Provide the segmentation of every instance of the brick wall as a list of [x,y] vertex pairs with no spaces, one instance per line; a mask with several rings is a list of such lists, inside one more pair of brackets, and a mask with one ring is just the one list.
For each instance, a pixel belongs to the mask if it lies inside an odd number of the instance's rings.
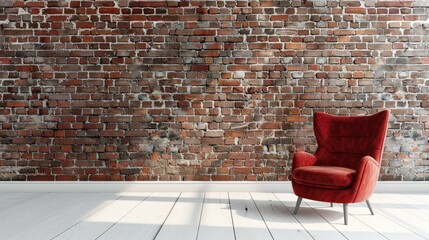
[[293,154],[299,150],[314,152],[316,147],[312,127],[312,115],[317,111],[343,115],[371,114],[386,108],[392,112],[380,180],[429,180],[428,144],[429,126],[429,52],[427,43],[429,31],[429,3],[425,1],[333,1],[329,0],[299,1],[257,1],[42,1],[0,0],[0,179],[13,180],[287,180]]

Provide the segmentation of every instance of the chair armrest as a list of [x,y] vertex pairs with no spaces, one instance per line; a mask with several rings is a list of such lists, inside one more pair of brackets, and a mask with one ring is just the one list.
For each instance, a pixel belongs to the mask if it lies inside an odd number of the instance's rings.
[[307,166],[312,166],[317,160],[317,159],[314,155],[304,152],[297,152],[294,156],[292,164],[292,171],[297,168]]
[[[356,170],[358,173],[365,170],[369,167],[374,167],[378,168],[379,166],[378,162],[372,157],[370,156],[364,156],[359,162]],[[370,164],[370,166],[366,166],[369,164]]]
[[356,195],[354,201],[354,202],[358,202],[367,200],[374,190],[379,175],[380,167],[378,163],[375,159],[370,156],[364,156],[360,161],[356,169],[356,175],[353,187],[356,191]]

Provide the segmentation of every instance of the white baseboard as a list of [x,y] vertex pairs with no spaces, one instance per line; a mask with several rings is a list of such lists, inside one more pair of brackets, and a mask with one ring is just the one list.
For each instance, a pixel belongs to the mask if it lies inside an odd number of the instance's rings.
[[[60,182],[47,182],[34,181],[30,182],[0,182],[0,192],[273,192],[292,193],[292,187],[290,182],[251,182],[241,181],[219,182],[204,182],[200,181],[190,182],[110,182],[76,182],[72,181]],[[407,182],[381,181],[377,183],[375,193],[429,193],[429,182]]]
[[429,193],[429,182],[419,181],[402,181],[404,182],[396,181],[379,181],[376,186],[375,191],[377,193]]
[[0,183],[0,192],[240,192],[292,192],[292,188],[290,182],[251,182],[241,181],[219,182],[205,182],[201,181],[183,182],[171,181],[149,182],[106,182],[102,181],[98,182],[75,182],[71,181],[61,182],[43,182],[35,181],[33,182],[8,182]]

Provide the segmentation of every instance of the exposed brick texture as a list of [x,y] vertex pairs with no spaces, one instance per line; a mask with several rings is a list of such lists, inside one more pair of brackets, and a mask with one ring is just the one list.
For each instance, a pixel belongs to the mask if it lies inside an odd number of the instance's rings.
[[381,0],[347,1],[316,0],[312,1],[264,0],[234,1],[128,1],[0,1],[0,180],[11,180],[101,181],[170,180],[288,180],[293,153],[299,150],[314,152],[316,147],[312,128],[313,114],[318,111],[343,115],[371,114],[383,109],[391,109],[391,116],[380,180],[429,180],[429,52],[428,48],[429,24],[429,5],[427,1],[389,1]]

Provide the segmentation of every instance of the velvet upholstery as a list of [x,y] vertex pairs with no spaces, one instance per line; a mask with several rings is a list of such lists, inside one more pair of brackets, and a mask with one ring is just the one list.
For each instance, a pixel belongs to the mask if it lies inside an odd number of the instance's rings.
[[320,187],[323,188],[341,189],[350,186],[353,181],[354,175],[356,171],[352,169],[348,168],[329,166],[331,167],[321,166],[306,166],[295,170],[292,177],[295,181],[303,185]]
[[360,202],[368,200],[374,189],[379,175],[381,159],[383,150],[387,128],[389,112],[385,110],[373,115],[348,117],[342,116],[335,116],[324,113],[315,113],[314,118],[314,129],[318,147],[314,155],[303,152],[296,153],[293,160],[291,180],[294,192],[299,197],[326,202],[341,203],[349,203]]

